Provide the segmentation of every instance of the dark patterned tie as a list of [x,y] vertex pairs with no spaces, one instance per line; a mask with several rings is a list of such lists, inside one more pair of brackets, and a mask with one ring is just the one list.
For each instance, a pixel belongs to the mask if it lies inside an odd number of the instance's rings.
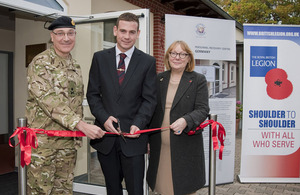
[[124,79],[125,73],[125,63],[124,59],[126,58],[126,54],[122,53],[120,55],[120,60],[118,65],[118,69],[117,69],[119,80],[119,84],[121,85]]

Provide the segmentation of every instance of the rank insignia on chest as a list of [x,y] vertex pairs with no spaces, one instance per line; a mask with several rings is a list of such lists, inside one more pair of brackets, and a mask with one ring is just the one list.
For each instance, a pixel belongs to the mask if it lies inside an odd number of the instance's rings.
[[76,83],[74,81],[70,81],[69,84],[69,90],[68,90],[70,98],[71,97],[75,97],[76,95]]

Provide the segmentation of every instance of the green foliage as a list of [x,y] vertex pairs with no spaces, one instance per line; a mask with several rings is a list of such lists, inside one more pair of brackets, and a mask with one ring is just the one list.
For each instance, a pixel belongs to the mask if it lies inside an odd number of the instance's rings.
[[242,117],[243,107],[240,101],[237,101],[236,104],[236,119],[241,119]]
[[274,24],[300,24],[300,0],[211,0],[214,2],[239,22],[243,24],[244,23],[253,23]]

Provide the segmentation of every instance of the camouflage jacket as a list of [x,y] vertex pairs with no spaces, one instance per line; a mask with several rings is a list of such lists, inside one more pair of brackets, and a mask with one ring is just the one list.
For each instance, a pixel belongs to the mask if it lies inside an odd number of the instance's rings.
[[[26,115],[28,122],[28,127],[49,130],[76,130],[75,127],[82,118],[83,112],[82,104],[83,98],[83,86],[81,70],[79,65],[75,64],[75,60],[71,58],[69,59],[64,59],[57,55],[53,47],[52,47],[34,57],[27,70],[28,90],[28,98],[26,106]],[[77,146],[81,143],[78,138],[62,137],[49,137],[45,135],[38,135],[39,147],[52,148],[72,148]]]

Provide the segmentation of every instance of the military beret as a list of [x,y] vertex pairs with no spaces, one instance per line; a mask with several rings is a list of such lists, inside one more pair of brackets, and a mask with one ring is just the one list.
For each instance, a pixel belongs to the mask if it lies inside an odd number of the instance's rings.
[[49,27],[48,26],[48,30],[53,30],[57,28],[74,28],[75,30],[75,23],[70,17],[64,16],[62,16],[53,21]]

